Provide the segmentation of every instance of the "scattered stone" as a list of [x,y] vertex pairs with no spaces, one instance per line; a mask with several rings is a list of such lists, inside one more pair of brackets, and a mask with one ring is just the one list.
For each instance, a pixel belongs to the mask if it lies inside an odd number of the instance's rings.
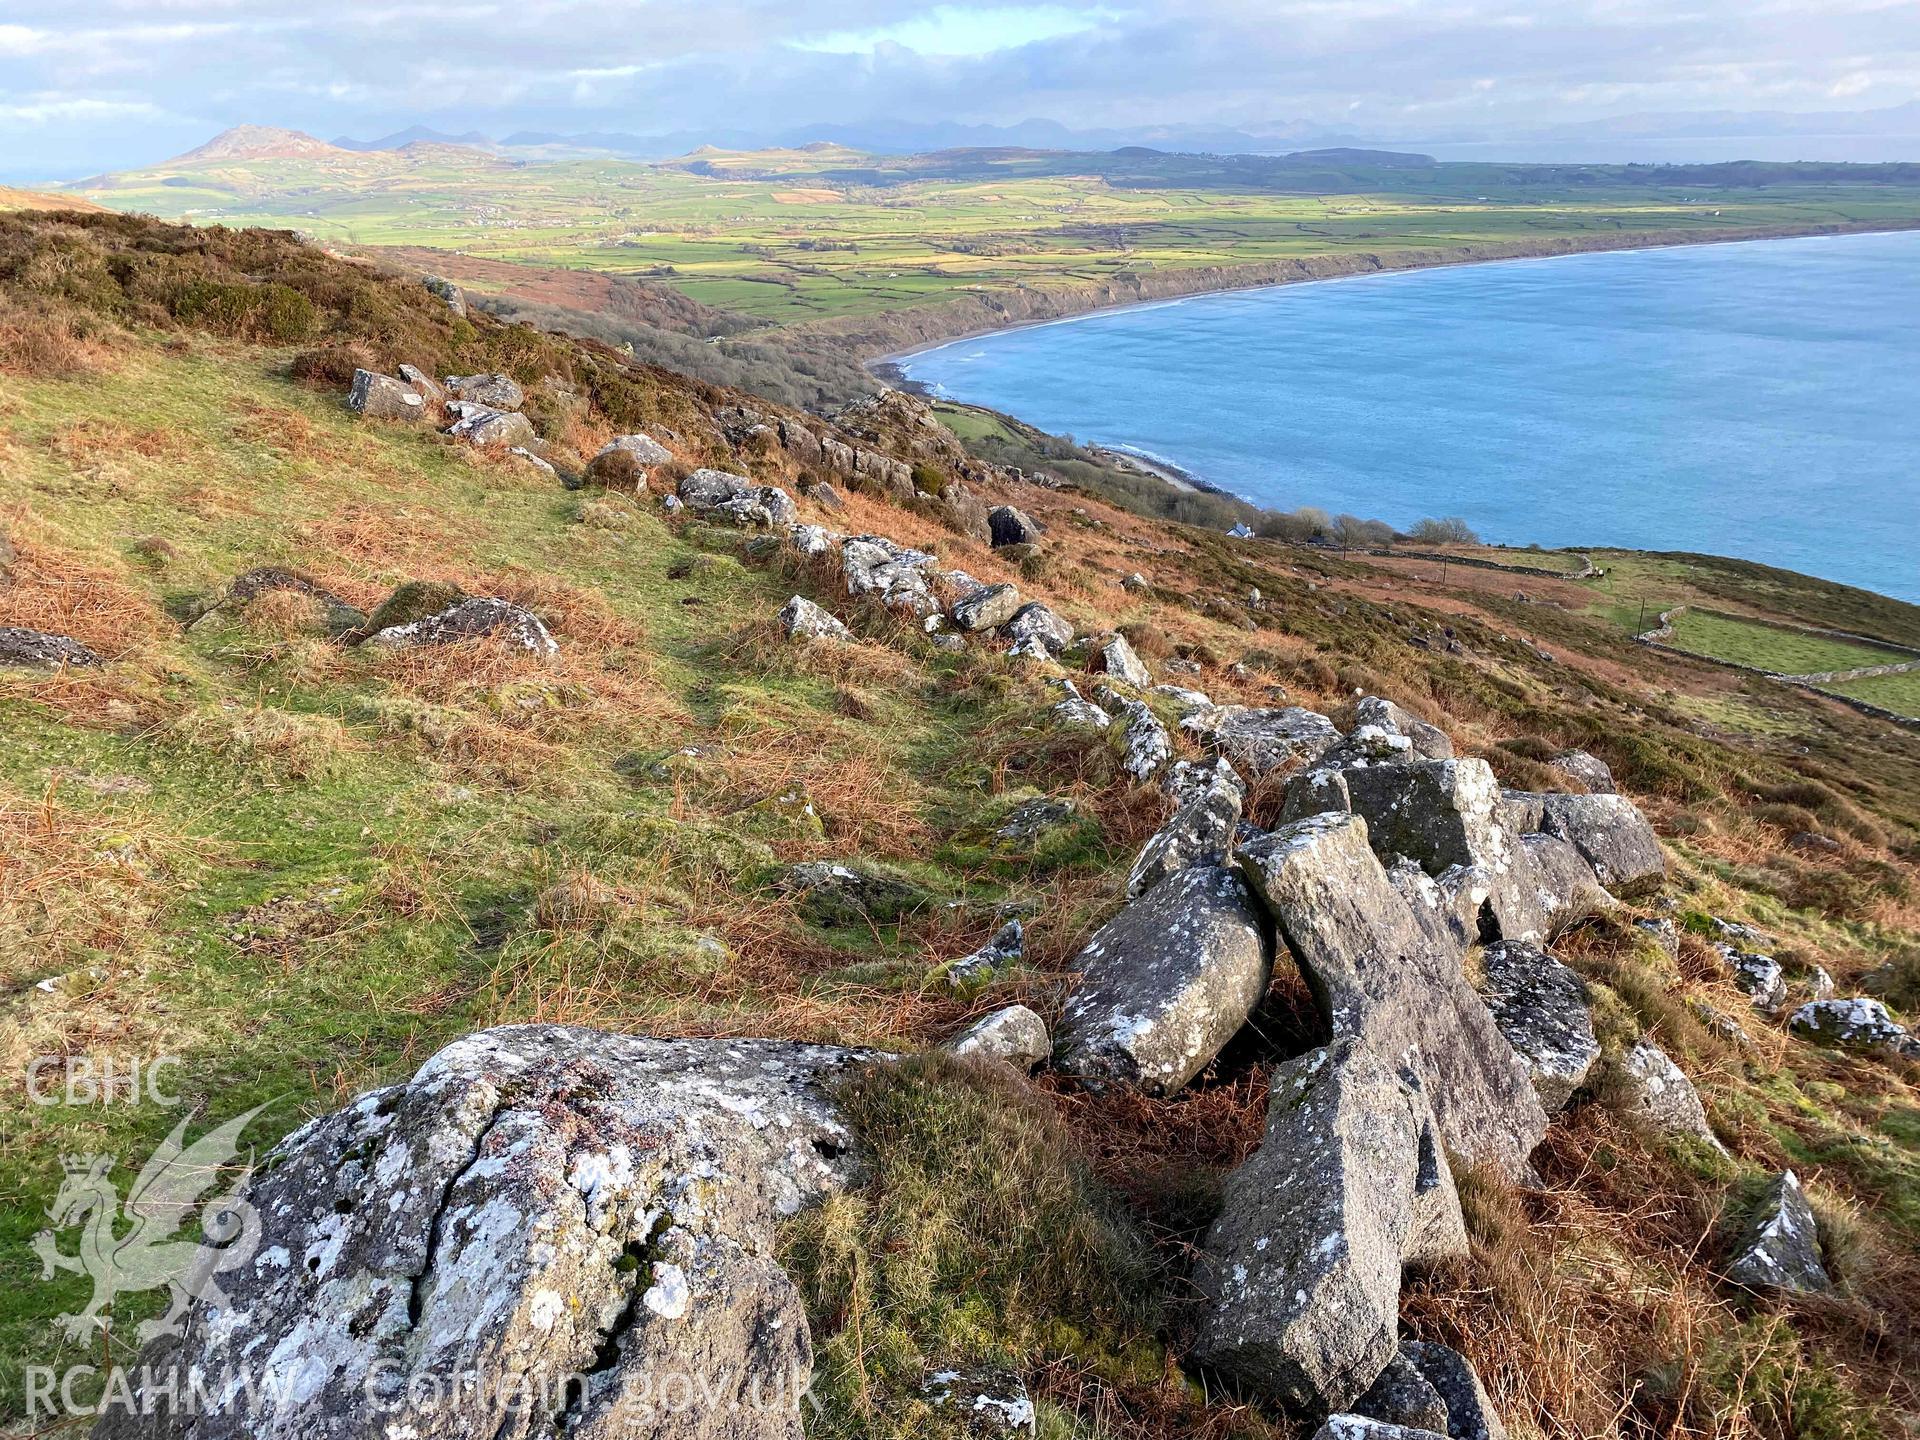
[[1197,772],[1205,782],[1195,785],[1190,777],[1177,787],[1189,791],[1167,823],[1142,846],[1130,871],[1127,886],[1128,899],[1136,898],[1172,874],[1198,864],[1226,866],[1230,861],[1236,830],[1240,821],[1244,789],[1230,767],[1210,769],[1190,765],[1189,776]]
[[1062,678],[1058,682],[1065,695],[1064,699],[1053,706],[1049,713],[1055,725],[1064,728],[1074,728],[1104,731],[1112,724],[1112,718],[1105,710],[1082,697],[1071,681]]
[[1724,1156],[1726,1149],[1712,1130],[1694,1085],[1663,1049],[1644,1037],[1625,1058],[1619,1074],[1628,1093],[1625,1111],[1658,1129],[1699,1139]]
[[1351,1406],[1356,1414],[1392,1426],[1442,1435],[1447,1433],[1448,1409],[1440,1394],[1404,1353],[1396,1353],[1365,1394]]
[[1136,571],[1129,574],[1121,582],[1122,588],[1133,593],[1144,593],[1151,589],[1150,582],[1140,573]]
[[1343,1410],[1369,1390],[1395,1355],[1400,1286],[1406,1262],[1465,1254],[1467,1242],[1454,1184],[1425,1099],[1363,1042],[1348,1036],[1274,1069],[1266,1130],[1259,1150],[1226,1181],[1221,1213],[1208,1234],[1194,1280],[1207,1306],[1194,1347],[1194,1358],[1259,1392],[1311,1413]]
[[830,511],[838,511],[845,508],[845,501],[833,486],[825,482],[819,482],[804,491],[805,496],[819,506]]
[[1061,1017],[1056,1046],[1056,1066],[1092,1086],[1128,1085],[1152,1094],[1172,1094],[1200,1071],[1241,1028],[1266,991],[1272,967],[1272,945],[1243,883],[1227,871],[1197,866],[1174,874],[1117,913],[1093,938],[1075,962],[1083,978]]
[[1634,927],[1644,933],[1670,958],[1677,958],[1680,946],[1678,928],[1673,920],[1664,916],[1635,918],[1632,923]]
[[1037,1412],[1025,1385],[1017,1375],[1002,1370],[974,1374],[944,1369],[929,1375],[924,1391],[935,1413],[935,1436],[956,1436],[963,1440],[1030,1440],[1037,1432]]
[[1022,606],[1016,586],[1002,583],[978,588],[963,596],[951,608],[950,615],[954,624],[964,631],[975,632],[995,629],[1007,623]]
[[949,986],[955,990],[968,991],[977,989],[992,981],[1007,969],[1021,961],[1024,947],[1024,925],[1016,918],[1007,921],[985,945],[968,955],[954,961],[947,967],[946,976]]
[[1166,697],[1174,702],[1183,717],[1194,712],[1213,708],[1213,700],[1203,692],[1172,684],[1159,684],[1152,687],[1154,693]]
[[1051,1054],[1051,1040],[1042,1018],[1026,1006],[1015,1004],[989,1014],[947,1044],[946,1048],[955,1056],[973,1056],[1002,1060],[1028,1072]]
[[398,420],[409,423],[419,423],[427,418],[429,411],[428,403],[417,390],[402,381],[388,375],[356,368],[347,401],[350,409],[369,418]]
[[1722,942],[1716,947],[1727,967],[1733,984],[1748,996],[1755,1009],[1764,1013],[1771,1013],[1779,1008],[1787,999],[1787,983],[1781,966],[1770,956],[1754,952],[1742,952]]
[[778,620],[786,637],[790,640],[809,642],[823,640],[851,642],[854,638],[850,630],[836,617],[814,602],[800,595],[793,595],[778,613]]
[[244,605],[261,595],[274,591],[284,591],[306,596],[318,603],[324,613],[326,626],[330,633],[338,635],[353,631],[367,624],[368,616],[305,574],[277,566],[259,566],[242,573],[230,583],[217,609],[232,604]]
[[23,627],[0,626],[0,666],[30,668],[56,669],[64,665],[78,667],[102,664],[99,657],[87,647],[72,638]]
[[988,515],[991,543],[995,549],[1016,545],[1038,543],[1043,533],[1039,525],[1023,512],[1013,506],[1003,505],[992,509]]
[[423,286],[443,301],[454,316],[464,319],[468,314],[468,304],[463,291],[451,281],[438,275],[423,276]]
[[1454,1440],[1507,1440],[1504,1427],[1486,1392],[1476,1371],[1463,1355],[1447,1346],[1430,1342],[1408,1341],[1401,1351],[1437,1392],[1446,1406],[1447,1422],[1443,1431]]
[[447,609],[411,623],[390,626],[373,633],[365,643],[376,647],[395,649],[455,643],[472,639],[495,638],[544,658],[558,654],[559,646],[535,614],[509,601],[492,597],[466,599]]
[[1124,635],[1116,633],[1106,640],[1094,654],[1092,668],[1141,690],[1151,688],[1153,676]]
[[1048,831],[1070,823],[1078,812],[1070,800],[1040,797],[1020,803],[1008,812],[993,832],[996,840],[1030,846]]
[[1050,655],[1057,655],[1072,642],[1074,634],[1072,625],[1041,602],[1029,602],[1018,610],[1002,627],[1002,634],[1017,643],[1036,639]]
[[533,426],[526,416],[514,411],[502,411],[476,403],[457,400],[447,403],[447,412],[455,418],[445,433],[477,447],[500,446],[523,446],[536,438]]
[[1797,1037],[1825,1047],[1920,1061],[1920,1041],[1896,1021],[1882,1001],[1864,997],[1817,1000],[1801,1006],[1790,1017],[1789,1028]]
[[551,479],[559,480],[559,472],[552,463],[523,446],[512,446],[507,453],[541,471]]
[[1579,782],[1590,794],[1615,794],[1617,790],[1610,769],[1604,761],[1586,751],[1577,749],[1564,752],[1549,761],[1549,765]]
[[1382,866],[1369,843],[1367,822],[1354,815],[1324,814],[1295,822],[1238,851],[1237,868],[1266,906],[1310,983],[1335,1038],[1362,1038],[1381,1054],[1403,1058],[1432,1106],[1447,1149],[1474,1163],[1487,1163],[1511,1178],[1527,1173],[1527,1157],[1544,1136],[1548,1121],[1524,1065],[1462,973],[1460,944],[1440,927],[1426,922]]
[[745,527],[787,530],[794,524],[797,512],[791,497],[780,487],[756,484],[747,478],[704,467],[686,476],[678,485],[678,498],[695,514]]
[[422,396],[430,408],[443,406],[448,397],[446,391],[438,382],[417,367],[403,362],[397,367],[401,378],[418,393]]
[[1804,1293],[1830,1290],[1832,1281],[1822,1262],[1817,1219],[1795,1172],[1786,1170],[1771,1183],[1739,1243],[1726,1273],[1729,1279],[1748,1288]]
[[1229,705],[1196,711],[1182,718],[1180,728],[1196,736],[1212,750],[1230,759],[1241,773],[1257,778],[1282,769],[1297,759],[1311,764],[1340,740],[1340,734],[1326,716],[1298,707],[1262,708]]
[[465,376],[451,376],[446,378],[445,387],[456,399],[470,402],[497,411],[518,411],[526,399],[521,386],[510,377],[498,372]]
[[1176,809],[1219,784],[1229,787],[1243,806],[1248,788],[1229,762],[1222,757],[1210,762],[1177,761],[1162,779],[1161,788],[1171,799]]
[[941,612],[941,607],[928,582],[935,557],[925,552],[898,545],[882,536],[865,535],[846,539],[841,546],[842,567],[850,596],[872,595],[886,605],[924,618]]
[[1527,1068],[1544,1109],[1551,1115],[1563,1110],[1599,1061],[1601,1050],[1593,1030],[1590,993],[1579,976],[1552,955],[1527,942],[1497,942],[1483,952],[1484,981],[1480,989],[1498,1027]]
[[818,861],[798,863],[787,868],[774,883],[781,893],[797,897],[806,913],[821,925],[893,924],[908,914],[926,908],[933,900],[920,886],[908,880],[867,867],[856,868],[836,862]]
[[1836,991],[1836,984],[1831,974],[1821,965],[1814,963],[1808,966],[1802,977],[1803,982],[1807,985],[1810,999],[1815,1002],[1831,999]]
[[1337,1413],[1329,1416],[1314,1434],[1311,1440],[1441,1440],[1433,1432],[1386,1422],[1365,1415],[1353,1413]]
[[1119,700],[1117,704],[1121,768],[1137,782],[1145,784],[1166,767],[1172,757],[1172,737],[1160,720],[1145,703],[1137,700]]
[[[778,1222],[853,1182],[858,1156],[830,1098],[836,1085],[877,1053],[766,1040],[663,1040],[536,1024],[478,1032],[441,1050],[408,1082],[369,1094],[289,1135],[242,1192],[261,1233],[227,1261],[175,1329],[148,1342],[129,1377],[164,1376],[170,1384],[106,1412],[94,1433],[108,1440],[249,1440],[270,1435],[389,1436],[460,1440],[475,1434],[475,1409],[447,1402],[450,1376],[481,1398],[546,1397],[546,1403],[507,1412],[529,1422],[513,1434],[661,1435],[658,1376],[697,1373],[718,1390],[669,1431],[681,1440],[745,1434],[728,1415],[753,1415],[753,1435],[802,1440],[802,1385],[813,1359],[804,1301],[774,1258]],[[257,1377],[215,1406],[192,1404],[187,1375]]]
[[670,449],[644,433],[636,432],[615,437],[597,454],[602,455],[617,451],[632,455],[640,466],[649,468],[669,461],[673,458]]

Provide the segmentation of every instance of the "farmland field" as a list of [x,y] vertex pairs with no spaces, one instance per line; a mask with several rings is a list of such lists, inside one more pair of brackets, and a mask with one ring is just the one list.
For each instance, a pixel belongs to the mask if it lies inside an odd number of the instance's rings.
[[103,205],[204,224],[289,226],[335,246],[427,246],[483,260],[659,279],[697,301],[776,324],[883,314],[956,298],[1037,288],[1136,283],[1157,273],[1346,256],[1365,265],[1392,251],[1629,243],[1634,236],[1706,239],[1745,233],[1920,223],[1920,184],[1774,180],[1763,185],[1659,184],[1621,169],[1355,164],[1313,169],[1285,157],[1074,156],[1049,152],[974,152],[886,160],[828,148],[746,154],[704,152],[680,161],[642,162],[579,154],[536,162],[447,145],[399,151],[180,163],[88,181],[82,193]]
[[1875,677],[1835,684],[1821,687],[1906,715],[1920,717],[1920,673],[1906,672],[1899,674]]
[[1833,639],[1699,610],[1689,610],[1676,618],[1671,645],[1703,656],[1784,674],[1802,674],[1898,663],[1916,658],[1912,654]]

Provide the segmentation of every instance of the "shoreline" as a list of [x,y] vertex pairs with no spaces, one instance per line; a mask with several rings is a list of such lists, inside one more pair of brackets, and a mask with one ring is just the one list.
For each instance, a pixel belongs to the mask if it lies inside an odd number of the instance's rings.
[[[1689,247],[1920,231],[1919,220],[1903,224],[1882,221],[1783,227],[1760,227],[1713,235],[1669,231],[1579,239],[1501,241],[1450,247],[1300,257],[1296,260],[1159,272],[1157,277],[1178,286],[1162,294],[1079,300],[1093,292],[1066,286],[1041,287],[1020,291],[1040,313],[1007,319],[1010,307],[998,308],[999,319],[947,331],[938,326],[939,310],[972,305],[965,301],[943,302],[917,317],[912,310],[890,312],[892,317],[932,321],[934,331],[903,347],[863,357],[861,364],[884,384],[918,394],[931,393],[901,370],[902,362],[955,343],[1105,314],[1172,304],[1208,296],[1433,269]],[[1211,277],[1219,282],[1183,288],[1186,277]],[[892,369],[898,380],[880,373]]]

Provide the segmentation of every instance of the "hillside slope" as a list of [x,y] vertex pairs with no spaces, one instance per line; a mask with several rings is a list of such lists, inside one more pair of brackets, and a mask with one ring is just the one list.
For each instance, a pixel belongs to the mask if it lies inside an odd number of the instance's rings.
[[[1920,738],[1836,705],[1631,644],[1613,622],[1466,583],[1416,586],[1385,562],[1161,523],[971,458],[909,397],[861,405],[832,422],[449,306],[419,285],[261,231],[219,232],[76,214],[0,218],[0,623],[71,638],[103,663],[0,669],[0,994],[8,1065],[40,1056],[181,1056],[176,1087],[206,1125],[266,1106],[246,1134],[262,1148],[477,1028],[538,1020],[662,1036],[765,1036],[921,1052],[1014,1000],[1060,1022],[1092,934],[1122,907],[1136,851],[1173,810],[1157,783],[1135,783],[1116,737],[1060,726],[1061,678],[1094,693],[1093,649],[1021,664],[987,631],[957,640],[848,587],[849,559],[811,557],[784,534],[693,514],[699,466],[782,488],[801,523],[884,538],[1051,607],[1082,636],[1120,631],[1157,678],[1234,705],[1312,707],[1353,731],[1357,696],[1386,696],[1516,790],[1581,793],[1577,773],[1549,764],[1576,746],[1599,757],[1660,833],[1669,883],[1566,931],[1555,951],[1586,980],[1609,1076],[1650,1036],[1694,1079],[1725,1151],[1637,1124],[1611,1079],[1555,1119],[1528,1178],[1457,1167],[1470,1251],[1408,1278],[1400,1330],[1465,1353],[1517,1435],[1891,1436],[1919,1404],[1920,1094],[1910,1062],[1815,1046],[1755,1008],[1716,949],[1716,920],[1759,926],[1799,999],[1822,965],[1842,993],[1920,1010]],[[820,1361],[809,1434],[940,1434],[922,1372],[950,1363],[1011,1369],[1034,1394],[1046,1436],[1305,1434],[1303,1412],[1194,1379],[1193,1256],[1266,1121],[1268,1073],[1330,1038],[1302,975],[1282,962],[1253,1019],[1191,1083],[1160,1097],[930,1058],[858,1082],[842,1096],[869,1180],[781,1232]],[[41,1107],[13,1094],[0,1113],[9,1180],[0,1215],[0,1374],[16,1411],[27,1365],[130,1360],[158,1294],[120,1301],[110,1333],[69,1339],[58,1319],[85,1306],[86,1276],[43,1273],[34,1249],[72,1153],[117,1155],[123,1184],[186,1112],[146,1105]],[[518,384],[548,465],[345,405],[356,368],[393,375],[404,362],[436,377],[502,371]],[[1755,1295],[1727,1279],[1741,1229],[1785,1166],[1807,1184],[1836,1288],[1824,1296]],[[352,641],[468,595],[524,606],[556,643],[552,658],[486,638],[404,649]],[[853,628],[845,643],[791,644],[775,614],[800,593]],[[1021,917],[1024,949],[983,985],[955,985],[949,970]],[[1180,759],[1211,760],[1173,693],[1141,689]],[[984,509],[1009,503],[1046,528],[1014,547],[989,543]],[[1290,777],[1278,768],[1249,787],[1247,819],[1279,825]],[[605,457],[607,441],[644,430],[669,456],[643,465]],[[850,898],[789,868],[824,860],[868,879]],[[872,459],[844,474],[825,439]],[[1630,921],[1672,920],[1670,948]]]

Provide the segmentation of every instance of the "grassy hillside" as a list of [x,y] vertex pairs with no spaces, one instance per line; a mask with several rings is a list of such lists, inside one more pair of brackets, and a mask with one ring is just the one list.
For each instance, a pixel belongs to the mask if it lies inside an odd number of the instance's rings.
[[[1127,865],[1168,802],[1126,782],[1111,750],[1048,729],[1049,688],[984,644],[949,654],[778,545],[667,514],[652,494],[568,489],[537,468],[344,409],[352,364],[513,372],[556,462],[574,469],[613,434],[645,426],[686,466],[714,463],[793,490],[808,477],[738,422],[780,407],[479,315],[458,321],[424,288],[263,232],[205,233],[115,217],[0,218],[0,621],[71,634],[108,663],[60,672],[0,669],[0,1030],[9,1067],[38,1055],[179,1054],[178,1087],[209,1123],[269,1103],[248,1138],[262,1146],[477,1026],[540,1018],[663,1034],[784,1035],[922,1049],[1014,998],[1056,1015],[1080,944],[1121,902]],[[1603,756],[1666,839],[1677,914],[1749,918],[1781,936],[1780,953],[1920,1011],[1920,738],[1821,699],[1634,646],[1595,593],[1569,581],[1414,577],[1400,563],[1185,528],[1109,504],[1095,476],[1062,491],[975,475],[983,499],[1016,501],[1049,529],[1018,561],[948,528],[940,509],[853,490],[837,512],[800,500],[801,518],[925,546],[984,581],[1012,580],[1088,629],[1120,625],[1156,668],[1182,658],[1215,699],[1343,707],[1363,688],[1433,719],[1513,786],[1564,784],[1542,760],[1573,744]],[[1696,1078],[1735,1159],[1708,1164],[1593,1107],[1555,1127],[1537,1191],[1471,1177],[1474,1259],[1411,1288],[1405,1327],[1468,1351],[1521,1435],[1893,1436],[1919,1404],[1920,1091],[1910,1070],[1808,1048],[1756,1015],[1751,1049],[1716,1036],[1691,1005],[1741,1006],[1691,935],[1674,962],[1610,919],[1567,944],[1616,1032],[1647,1024]],[[925,1065],[849,1097],[876,1144],[872,1204],[795,1227],[789,1247],[828,1366],[820,1433],[904,1434],[898,1388],[926,1355],[996,1359],[1031,1378],[1048,1436],[1277,1436],[1289,1427],[1183,1376],[1188,1253],[1262,1124],[1266,1067],[1316,1040],[1301,996],[1280,984],[1252,1041],[1174,1100],[1103,1099]],[[122,1184],[182,1113],[149,1106],[39,1108],[11,1090],[0,1109],[0,1404],[16,1415],[22,1364],[127,1357],[134,1313],[82,1348],[55,1325],[86,1298],[81,1277],[44,1278],[30,1248],[69,1152],[115,1153]],[[413,580],[517,599],[550,625],[561,653],[548,665],[478,643],[383,655],[330,639],[323,610],[285,591],[215,605],[234,576],[267,563],[299,571],[363,611]],[[1754,1301],[1719,1282],[1725,1239],[1764,1173],[1791,1162],[1810,1184],[1842,1271],[1831,1303]],[[777,866],[809,858],[872,866],[902,881],[894,911],[857,924],[778,892]],[[955,994],[941,970],[990,935],[1009,906],[1030,917],[1025,964],[978,997]],[[772,615],[796,591],[845,614],[862,638],[848,648],[790,648]],[[1072,816],[1033,845],[995,836],[1009,810],[1042,794],[1071,802]],[[921,460],[923,489],[958,477],[883,415],[873,443]],[[1766,613],[1794,619],[1791,579],[1769,571]],[[1277,818],[1272,786],[1254,793],[1252,818]]]

